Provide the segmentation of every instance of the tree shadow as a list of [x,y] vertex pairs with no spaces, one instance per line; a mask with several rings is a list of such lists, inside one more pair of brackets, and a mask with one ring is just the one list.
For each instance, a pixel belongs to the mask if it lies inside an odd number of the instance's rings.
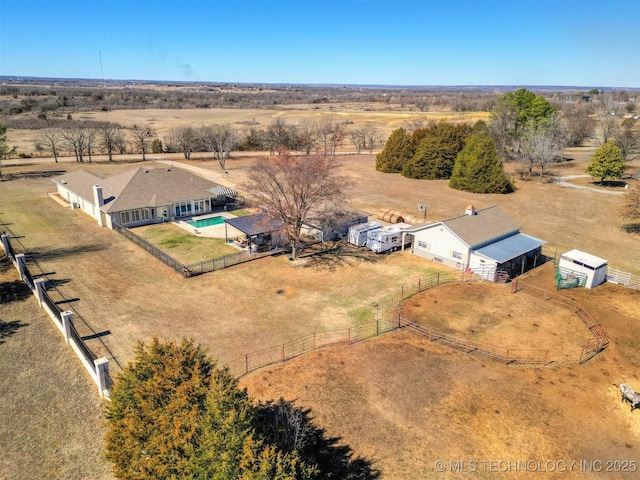
[[104,245],[96,244],[91,245],[82,245],[63,248],[55,248],[43,249],[39,251],[32,251],[26,256],[35,260],[41,260],[57,258],[61,258],[102,250],[106,248]]
[[20,280],[10,281],[0,282],[0,304],[24,300],[30,296],[31,292],[25,283]]
[[286,452],[297,451],[305,463],[316,466],[320,471],[320,478],[332,478],[348,480],[374,480],[379,478],[382,473],[378,470],[373,468],[373,461],[362,457],[354,457],[353,451],[348,445],[342,444],[340,437],[325,437],[325,430],[318,428],[311,422],[310,409],[303,409],[295,406],[293,401],[287,401],[281,398],[276,402],[272,401],[259,404],[257,408],[258,414],[258,429],[269,442]]
[[0,344],[4,343],[4,339],[13,335],[14,335],[17,330],[21,328],[29,325],[28,323],[24,323],[18,320],[10,321],[7,322],[0,320]]
[[640,234],[640,223],[630,223],[628,224],[622,225],[622,230],[627,233],[636,234]]
[[332,271],[338,267],[360,262],[369,262],[371,263],[379,261],[380,256],[363,247],[358,248],[344,240],[338,240],[313,245],[309,248],[305,248],[299,256],[300,259],[306,259],[305,268],[313,268]]
[[[64,174],[67,170],[53,170],[49,171],[38,171],[22,172],[3,174],[3,181],[8,181],[24,179],[30,179],[47,178]],[[11,165],[14,166],[20,166],[18,165]]]

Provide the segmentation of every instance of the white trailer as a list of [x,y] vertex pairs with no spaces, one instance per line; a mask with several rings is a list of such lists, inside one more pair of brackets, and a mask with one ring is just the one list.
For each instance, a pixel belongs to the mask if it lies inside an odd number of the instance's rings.
[[366,246],[375,253],[381,253],[399,250],[402,246],[403,236],[401,231],[405,228],[410,226],[406,224],[397,224],[392,226],[388,226],[374,231],[368,232]]
[[361,247],[366,246],[368,233],[372,231],[378,230],[382,228],[381,224],[377,222],[370,222],[366,223],[363,223],[351,226],[348,232],[348,242],[356,246]]

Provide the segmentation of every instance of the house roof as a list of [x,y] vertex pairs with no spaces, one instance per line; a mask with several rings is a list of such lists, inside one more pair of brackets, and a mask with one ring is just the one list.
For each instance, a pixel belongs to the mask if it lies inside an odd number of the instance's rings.
[[504,263],[512,259],[516,258],[540,247],[547,242],[525,234],[519,233],[481,248],[474,251],[474,253],[479,254],[496,261],[499,263]]
[[93,203],[92,187],[96,184],[101,185],[105,203],[102,210],[109,213],[148,207],[167,206],[177,202],[209,198],[215,196],[210,192],[220,185],[178,168],[144,168],[140,167],[111,177],[103,178],[84,171],[77,171],[57,177],[54,182],[63,184],[70,190]]
[[495,240],[518,233],[521,227],[517,222],[507,215],[498,206],[494,206],[480,210],[476,210],[476,215],[470,215],[466,214],[440,222],[443,224],[472,249],[478,248]]
[[265,214],[257,214],[248,216],[233,218],[225,218],[225,223],[226,223],[232,226],[249,236],[276,231],[284,227],[284,223],[281,221],[270,217]]

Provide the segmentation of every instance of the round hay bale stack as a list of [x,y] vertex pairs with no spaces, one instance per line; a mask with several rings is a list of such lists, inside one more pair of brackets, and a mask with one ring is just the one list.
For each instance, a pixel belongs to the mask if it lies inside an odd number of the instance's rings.
[[391,210],[388,207],[387,209],[381,210],[378,214],[378,219],[384,220],[384,215]]
[[410,214],[404,217],[404,222],[410,224],[410,225],[414,225],[418,223],[419,219],[414,215]]
[[393,223],[390,220],[391,216],[395,213],[391,210],[388,210],[384,215],[382,219],[384,221],[389,223]]
[[393,212],[390,217],[389,222],[390,223],[402,223],[404,220],[404,218],[400,212]]

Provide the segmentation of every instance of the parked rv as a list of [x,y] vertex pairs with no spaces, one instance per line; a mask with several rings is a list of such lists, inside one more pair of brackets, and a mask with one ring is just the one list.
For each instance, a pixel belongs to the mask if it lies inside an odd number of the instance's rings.
[[363,223],[351,226],[348,232],[348,242],[358,247],[366,246],[368,233],[382,228],[381,224],[377,222],[369,222],[367,223]]
[[382,253],[395,251],[401,248],[403,239],[402,231],[410,225],[404,224],[397,224],[368,232],[366,246],[375,253]]

